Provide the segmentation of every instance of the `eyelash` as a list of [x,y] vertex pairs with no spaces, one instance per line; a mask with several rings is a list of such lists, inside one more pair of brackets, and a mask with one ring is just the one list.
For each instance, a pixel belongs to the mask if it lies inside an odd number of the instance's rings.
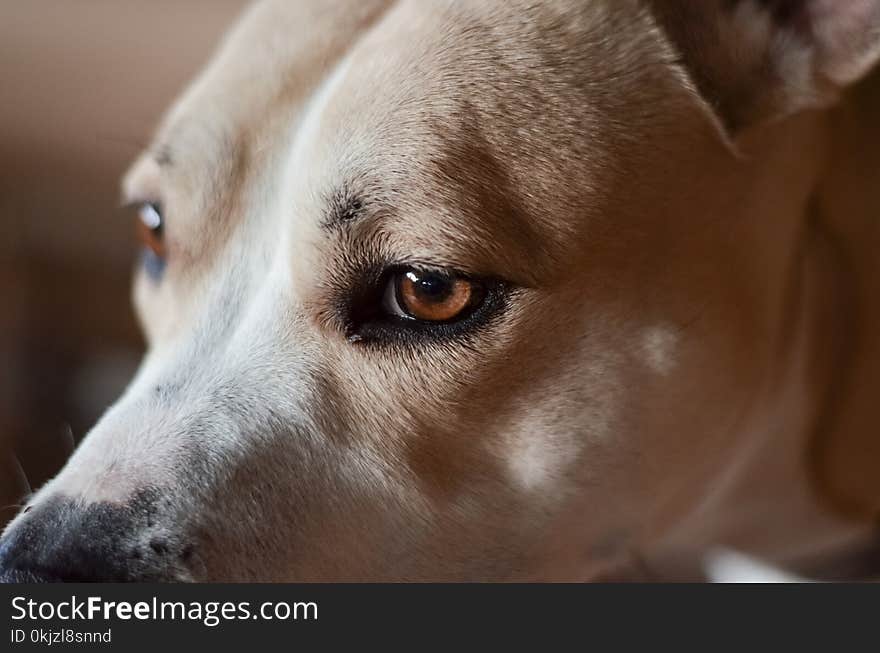
[[359,287],[352,292],[348,301],[343,301],[344,331],[350,342],[368,345],[399,344],[412,345],[422,344],[426,341],[440,342],[472,337],[489,326],[493,319],[498,317],[508,305],[513,289],[502,280],[452,273],[462,278],[481,283],[485,289],[485,296],[482,302],[462,318],[452,322],[427,322],[385,313],[381,311],[382,296],[389,281],[394,275],[414,269],[424,272],[432,271],[450,273],[446,270],[425,266],[391,265],[379,271],[362,275]]

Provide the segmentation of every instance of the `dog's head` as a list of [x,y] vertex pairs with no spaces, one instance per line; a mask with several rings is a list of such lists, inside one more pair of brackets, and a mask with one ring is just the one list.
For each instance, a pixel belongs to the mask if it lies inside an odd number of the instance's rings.
[[857,0],[659,2],[613,1],[427,3],[347,2],[268,2],[251,9],[207,71],[168,115],[153,146],[125,177],[125,197],[137,205],[146,249],[135,283],[136,304],[150,347],[138,375],[55,478],[8,529],[0,553],[6,567],[59,578],[242,580],[587,578],[623,553],[661,538],[694,507],[771,405],[796,224],[817,171],[818,112],[779,122],[782,116],[832,100],[837,89],[859,77],[876,57],[880,2]]

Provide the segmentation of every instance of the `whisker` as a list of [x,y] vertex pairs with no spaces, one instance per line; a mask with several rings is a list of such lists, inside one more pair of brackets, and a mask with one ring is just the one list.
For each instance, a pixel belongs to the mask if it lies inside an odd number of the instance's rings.
[[69,422],[65,422],[61,439],[63,442],[65,451],[68,457],[72,454],[76,446],[72,427]]
[[33,490],[26,473],[17,456],[13,453],[11,457],[13,468],[14,479],[18,488],[24,488],[24,497],[28,497],[33,494]]
[[126,149],[129,149],[132,155],[140,151],[147,149],[148,144],[143,140],[131,138],[121,134],[96,132],[94,135],[96,140],[103,143],[125,146]]

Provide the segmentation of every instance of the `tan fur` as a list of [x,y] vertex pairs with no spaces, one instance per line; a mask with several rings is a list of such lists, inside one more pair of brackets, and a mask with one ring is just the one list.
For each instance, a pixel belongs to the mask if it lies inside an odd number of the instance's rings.
[[[153,147],[126,177],[129,199],[161,200],[167,216],[168,268],[160,283],[139,275],[135,299],[151,345],[144,366],[126,394],[93,431],[66,469],[41,493],[123,503],[140,484],[176,488],[165,518],[169,532],[194,543],[198,562],[177,577],[214,580],[435,579],[589,579],[635,555],[661,560],[727,543],[782,563],[858,535],[862,526],[839,519],[815,499],[803,456],[838,361],[825,353],[823,305],[846,283],[807,216],[826,171],[832,132],[826,115],[801,92],[813,73],[794,62],[785,89],[731,66],[719,16],[701,16],[713,26],[691,43],[679,14],[652,2],[266,2],[252,9],[205,73],[168,115]],[[484,328],[459,340],[383,346],[352,342],[339,319],[337,307],[373,263],[383,262],[428,264],[503,279],[514,289],[506,309]],[[363,215],[349,223],[332,220],[334,201],[357,196]],[[719,105],[706,89],[722,88],[718,74],[737,72]],[[705,52],[706,70],[690,65]]]

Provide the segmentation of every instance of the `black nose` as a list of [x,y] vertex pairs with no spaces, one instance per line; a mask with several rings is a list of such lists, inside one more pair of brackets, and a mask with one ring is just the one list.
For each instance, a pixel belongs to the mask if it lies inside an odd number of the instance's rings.
[[171,579],[180,548],[170,539],[162,536],[153,525],[155,520],[155,501],[140,498],[126,504],[95,503],[86,505],[63,498],[50,499],[34,507],[0,540],[0,582],[116,582]]
[[0,584],[7,583],[46,583],[61,582],[57,578],[46,576],[29,571],[24,571],[13,569],[0,572]]

